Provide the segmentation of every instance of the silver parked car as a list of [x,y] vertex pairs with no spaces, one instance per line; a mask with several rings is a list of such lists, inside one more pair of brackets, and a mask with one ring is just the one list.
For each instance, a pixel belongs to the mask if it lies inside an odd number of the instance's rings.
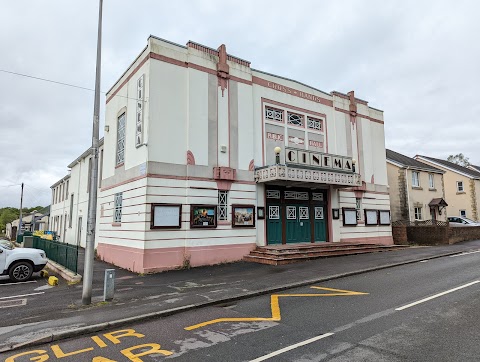
[[450,226],[480,226],[480,223],[472,220],[468,218],[460,216],[454,216],[446,218],[448,221]]

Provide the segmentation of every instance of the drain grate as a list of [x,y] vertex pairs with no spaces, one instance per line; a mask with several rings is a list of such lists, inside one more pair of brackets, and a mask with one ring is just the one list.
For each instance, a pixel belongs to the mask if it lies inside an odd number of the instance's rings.
[[0,309],[3,308],[14,307],[26,305],[27,300],[25,297],[24,299],[20,299],[4,301],[0,301]]

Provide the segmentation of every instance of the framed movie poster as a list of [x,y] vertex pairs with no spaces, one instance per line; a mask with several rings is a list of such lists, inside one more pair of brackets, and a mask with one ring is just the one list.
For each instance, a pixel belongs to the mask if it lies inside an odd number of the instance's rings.
[[390,225],[391,220],[390,219],[390,210],[379,210],[379,213],[380,225]]
[[232,227],[255,227],[255,205],[232,205]]
[[191,219],[190,224],[191,228],[217,228],[217,205],[191,205]]
[[343,225],[346,226],[356,226],[357,224],[357,210],[354,208],[344,208],[342,209],[343,217]]
[[378,223],[378,214],[377,210],[370,210],[366,209],[364,210],[365,216],[365,224],[368,225],[377,225]]
[[170,228],[181,228],[181,211],[182,209],[181,204],[151,204],[151,220],[150,225],[151,229]]

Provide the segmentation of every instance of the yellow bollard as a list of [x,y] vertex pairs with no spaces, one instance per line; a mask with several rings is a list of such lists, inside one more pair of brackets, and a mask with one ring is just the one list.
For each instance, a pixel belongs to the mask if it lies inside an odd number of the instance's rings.
[[49,276],[49,275],[48,271],[44,270],[43,269],[40,273],[40,276],[46,278],[50,277]]
[[52,286],[58,285],[58,278],[54,276],[50,276],[48,279],[48,284]]

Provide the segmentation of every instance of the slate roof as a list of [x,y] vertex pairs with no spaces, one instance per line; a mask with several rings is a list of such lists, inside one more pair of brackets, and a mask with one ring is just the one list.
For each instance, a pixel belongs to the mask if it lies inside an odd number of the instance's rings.
[[409,157],[388,149],[386,149],[386,159],[406,167],[413,169],[423,170],[423,171],[439,173],[445,173],[445,171],[436,168],[416,160],[413,158]]
[[419,155],[418,155],[414,157],[420,157],[432,162],[437,163],[441,166],[449,169],[455,172],[457,172],[465,175],[472,178],[479,179],[480,179],[480,172],[475,171],[470,169],[445,160]]

